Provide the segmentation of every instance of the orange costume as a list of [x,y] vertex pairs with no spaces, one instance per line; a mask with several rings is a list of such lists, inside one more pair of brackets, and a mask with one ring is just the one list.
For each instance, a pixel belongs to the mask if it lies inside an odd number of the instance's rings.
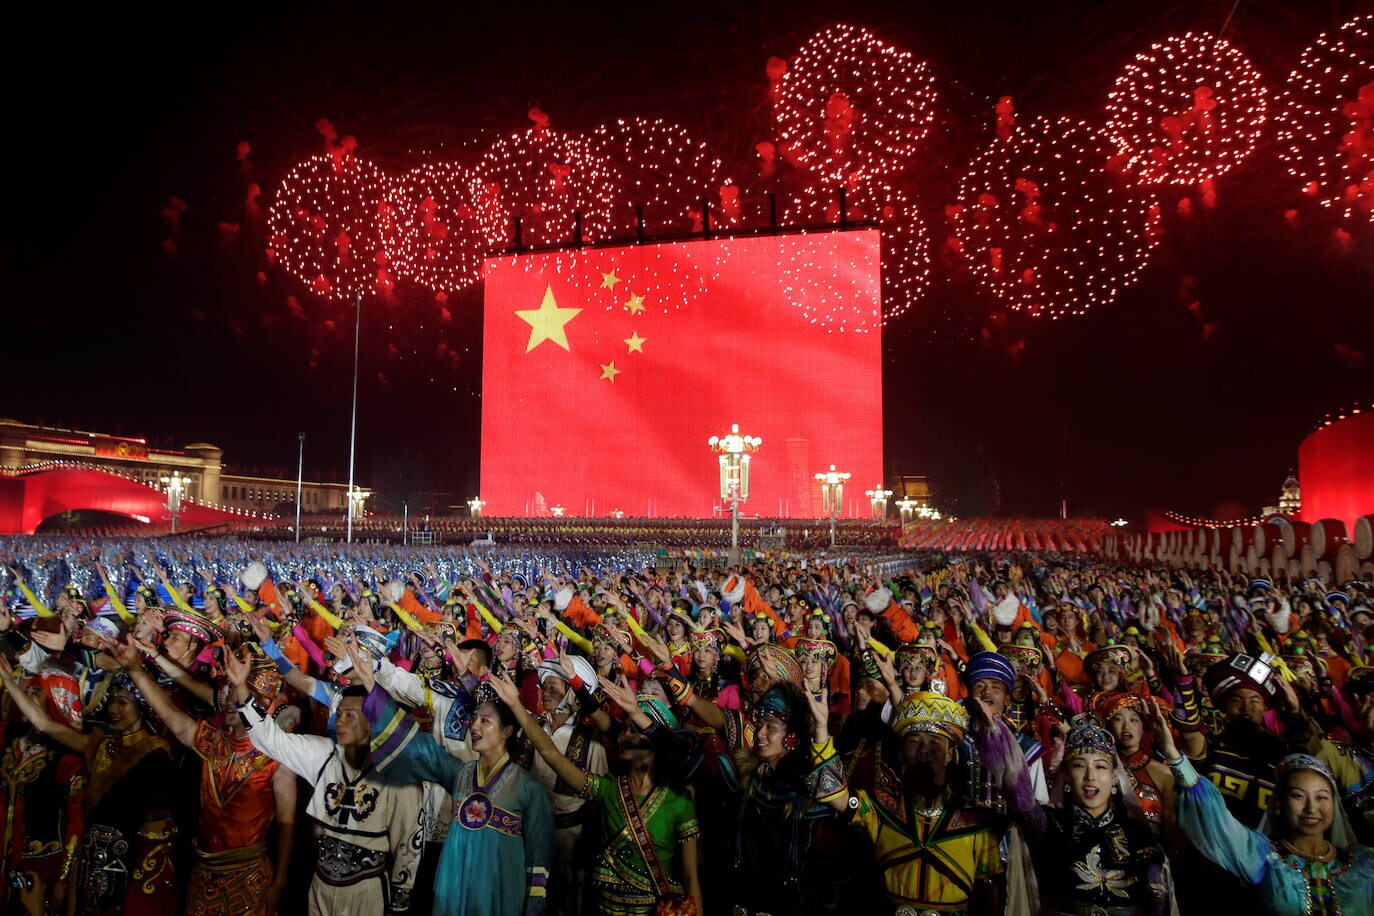
[[187,916],[215,913],[229,913],[259,916],[267,911],[266,891],[272,882],[273,868],[267,855],[266,836],[275,814],[275,799],[272,782],[279,764],[256,750],[248,736],[236,742],[227,731],[218,730],[202,721],[198,726],[192,749],[202,760],[199,837],[195,845],[196,861],[191,874],[186,903]]

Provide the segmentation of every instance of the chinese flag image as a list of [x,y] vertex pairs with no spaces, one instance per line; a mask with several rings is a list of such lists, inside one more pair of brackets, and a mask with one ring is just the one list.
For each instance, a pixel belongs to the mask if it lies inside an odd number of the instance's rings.
[[[842,516],[868,516],[866,491],[883,480],[879,231],[869,230],[602,248],[499,257],[486,260],[480,495],[490,516],[549,515],[557,505],[569,516],[710,516],[720,503],[718,463],[707,439],[729,433],[732,424],[763,442],[752,458],[746,515],[813,518],[822,514],[821,491],[814,474],[834,466],[853,475],[845,489]],[[848,316],[843,326],[824,319],[823,308]]]

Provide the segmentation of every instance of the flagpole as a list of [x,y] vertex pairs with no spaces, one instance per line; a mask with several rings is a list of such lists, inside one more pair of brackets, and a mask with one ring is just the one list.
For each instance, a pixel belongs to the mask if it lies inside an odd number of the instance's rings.
[[355,296],[355,342],[353,368],[353,384],[352,413],[350,437],[349,473],[347,501],[346,543],[352,543],[354,503],[354,481],[356,442],[358,383],[360,331],[361,319],[361,290]]
[[296,494],[296,513],[295,536],[296,542],[300,542],[301,511],[303,480],[303,451],[306,434],[302,432],[298,434],[299,442],[298,475]]

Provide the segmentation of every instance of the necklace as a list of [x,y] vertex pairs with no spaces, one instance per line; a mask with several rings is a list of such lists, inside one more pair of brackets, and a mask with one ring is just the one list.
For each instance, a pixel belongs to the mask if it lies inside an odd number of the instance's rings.
[[1325,840],[1325,846],[1321,854],[1315,855],[1302,852],[1287,840],[1280,840],[1281,844],[1290,852],[1294,855],[1307,860],[1317,862],[1326,862],[1334,860],[1336,854],[1336,850],[1333,844]]

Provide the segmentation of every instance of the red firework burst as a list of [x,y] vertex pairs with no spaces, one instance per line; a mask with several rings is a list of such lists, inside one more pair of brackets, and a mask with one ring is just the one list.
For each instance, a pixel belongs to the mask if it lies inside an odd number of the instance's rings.
[[1108,97],[1106,133],[1126,156],[1126,166],[1141,182],[1191,185],[1218,178],[1252,155],[1266,119],[1267,95],[1258,70],[1233,45],[1209,33],[1189,33],[1156,43],[1123,69]]
[[1290,73],[1280,107],[1279,154],[1301,191],[1345,220],[1358,223],[1374,222],[1374,14],[1350,20],[1336,32],[1323,34],[1302,53],[1298,66]]
[[613,167],[588,139],[539,126],[495,141],[474,167],[476,207],[483,234],[490,239],[511,240],[513,218],[521,219],[524,244],[551,244],[569,241],[575,232],[575,212],[582,215],[582,237],[588,241],[606,237],[611,227],[613,205],[623,197],[621,182]]
[[644,206],[646,227],[651,233],[666,230],[689,230],[700,213],[700,200],[714,196],[721,180],[721,161],[711,154],[706,144],[693,139],[688,131],[680,125],[661,119],[620,119],[597,128],[592,136],[599,150],[618,169],[624,180],[625,198],[615,205],[613,226],[616,231],[627,230],[635,225],[635,205]]
[[495,243],[481,233],[473,198],[472,177],[466,168],[452,163],[419,165],[394,182],[381,213],[380,228],[383,243],[397,274],[437,292],[453,293],[474,285],[480,277],[482,254]]
[[1150,204],[1138,190],[1104,167],[1115,149],[1102,135],[1084,123],[1065,118],[1039,118],[1015,129],[1006,141],[996,141],[977,157],[960,183],[958,205],[948,208],[958,246],[978,281],[1011,308],[1050,318],[1082,314],[1094,306],[1107,304],[1138,276],[1148,259],[1152,244]]
[[281,265],[318,295],[333,299],[348,299],[357,293],[375,290],[389,291],[394,282],[379,231],[379,212],[389,188],[389,177],[372,163],[352,155],[335,156],[325,154],[312,156],[291,169],[280,184],[268,214],[268,259]]
[[936,93],[931,68],[908,52],[885,43],[866,29],[840,24],[823,29],[807,41],[782,78],[775,116],[782,144],[798,162],[835,180],[855,171],[881,176],[902,170],[919,152],[919,146],[933,128],[936,112]]
[[[875,321],[871,312],[856,305],[844,306],[828,300],[824,294],[834,286],[830,283],[817,283],[814,273],[784,271],[790,300],[814,322],[830,327],[847,328],[858,331],[874,330],[882,322],[895,319],[907,311],[924,293],[929,285],[931,270],[931,246],[924,222],[910,197],[903,191],[880,179],[852,175],[844,184],[846,219],[855,222],[876,221],[882,231],[882,321]],[[838,223],[840,219],[838,185],[818,184],[795,195],[785,208],[785,222],[791,224]]]

